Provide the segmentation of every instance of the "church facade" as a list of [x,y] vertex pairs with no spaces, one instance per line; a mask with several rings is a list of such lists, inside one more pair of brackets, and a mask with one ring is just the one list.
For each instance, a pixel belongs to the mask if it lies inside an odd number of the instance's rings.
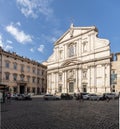
[[98,38],[98,30],[95,26],[85,27],[74,27],[72,23],[70,27],[54,44],[54,49],[52,55],[48,58],[47,63],[47,93],[52,93],[52,94],[56,93],[58,94],[65,93],[69,93],[71,94],[81,92],[97,93],[97,94],[106,92],[110,92],[110,61],[111,57],[110,50],[110,45],[109,40],[105,39]]

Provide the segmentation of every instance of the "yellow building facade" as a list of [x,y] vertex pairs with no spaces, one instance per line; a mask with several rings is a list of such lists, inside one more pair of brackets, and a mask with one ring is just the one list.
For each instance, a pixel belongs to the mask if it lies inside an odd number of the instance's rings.
[[9,87],[9,91],[12,93],[31,93],[38,94],[45,93],[46,91],[47,86],[46,81],[46,73],[47,67],[35,61],[31,60],[27,58],[22,57],[18,55],[14,52],[12,53],[4,51],[1,47],[0,49],[0,83],[3,84],[7,85]]

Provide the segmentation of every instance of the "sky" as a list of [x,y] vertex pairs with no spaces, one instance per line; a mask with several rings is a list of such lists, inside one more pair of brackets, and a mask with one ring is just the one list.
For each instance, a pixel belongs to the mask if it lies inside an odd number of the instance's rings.
[[76,27],[96,26],[98,29],[98,34],[99,38],[109,39],[111,48],[111,53],[115,53],[120,52],[120,0],[0,0],[0,46],[6,51],[15,52],[19,55],[41,63],[47,60],[53,52],[54,45],[55,41],[63,35],[69,28],[72,22]]

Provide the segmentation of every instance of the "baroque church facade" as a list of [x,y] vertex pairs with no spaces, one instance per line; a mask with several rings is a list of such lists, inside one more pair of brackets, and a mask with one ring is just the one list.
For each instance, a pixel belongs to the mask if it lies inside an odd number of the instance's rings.
[[54,44],[54,49],[52,55],[48,58],[47,63],[47,93],[52,93],[52,94],[56,93],[59,94],[64,93],[68,93],[72,94],[73,93],[84,92],[95,93],[100,94],[98,93],[110,92],[110,59],[111,61],[110,45],[109,40],[105,39],[98,38],[98,30],[95,26],[85,27],[74,27],[72,23],[70,27]]

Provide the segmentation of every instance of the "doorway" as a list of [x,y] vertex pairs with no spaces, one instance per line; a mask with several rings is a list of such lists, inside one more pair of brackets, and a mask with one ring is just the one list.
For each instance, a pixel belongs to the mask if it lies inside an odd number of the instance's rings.
[[20,94],[24,94],[25,92],[25,86],[20,86]]
[[83,85],[83,92],[87,92],[87,86],[85,85]]

